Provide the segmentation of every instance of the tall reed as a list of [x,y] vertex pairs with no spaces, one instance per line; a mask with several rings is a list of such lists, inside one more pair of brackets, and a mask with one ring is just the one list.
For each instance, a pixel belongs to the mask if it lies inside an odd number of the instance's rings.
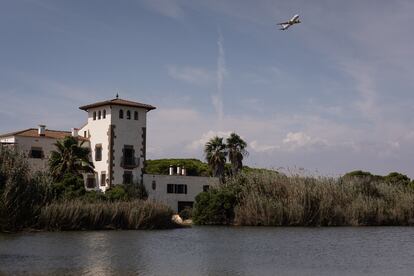
[[240,225],[287,226],[346,226],[369,225],[414,225],[414,190],[409,187],[365,180],[356,178],[346,179],[339,179],[319,177],[318,178],[280,175],[264,173],[257,173],[243,174],[228,181],[226,189],[233,186],[237,194],[237,203],[235,207],[235,216],[234,223]]
[[92,203],[88,203],[80,200],[72,200],[70,201],[54,202],[42,208],[38,221],[38,228],[46,230],[88,230],[111,229],[163,229],[175,227],[171,219],[173,211],[164,205],[147,201],[135,200],[137,201],[122,201],[112,202],[104,201]]

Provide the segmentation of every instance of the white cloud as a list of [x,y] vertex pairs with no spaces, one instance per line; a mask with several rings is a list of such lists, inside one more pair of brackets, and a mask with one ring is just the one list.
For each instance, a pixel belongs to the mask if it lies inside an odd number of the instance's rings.
[[312,141],[311,137],[302,132],[298,132],[292,133],[294,132],[289,132],[286,136],[286,137],[283,141],[283,143],[287,144],[291,144],[297,146],[303,146],[307,145]]
[[225,138],[229,136],[232,133],[229,131],[216,131],[210,130],[207,132],[202,134],[202,136],[198,139],[195,140],[190,143],[187,147],[192,150],[199,150],[203,149],[204,145],[212,138],[216,136]]
[[174,79],[182,81],[187,83],[199,85],[211,84],[214,79],[212,72],[204,68],[199,67],[185,66],[181,67],[174,65],[168,65],[167,67],[168,75]]
[[253,141],[249,143],[250,148],[254,151],[260,153],[266,153],[272,152],[275,150],[280,149],[280,147],[275,145],[270,145],[260,144],[257,140],[253,140]]
[[141,0],[144,5],[151,10],[165,16],[175,19],[181,19],[184,15],[184,11],[182,7],[177,1],[173,0]]

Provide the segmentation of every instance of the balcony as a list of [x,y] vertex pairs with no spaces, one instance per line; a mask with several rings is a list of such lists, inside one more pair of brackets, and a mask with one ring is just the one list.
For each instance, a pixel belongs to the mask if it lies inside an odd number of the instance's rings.
[[121,156],[121,161],[120,166],[125,169],[133,169],[139,166],[140,158],[136,157],[127,157],[123,156],[122,158]]

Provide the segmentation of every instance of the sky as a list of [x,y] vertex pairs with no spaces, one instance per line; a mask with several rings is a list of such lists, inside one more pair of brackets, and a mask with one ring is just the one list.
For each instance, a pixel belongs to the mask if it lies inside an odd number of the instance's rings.
[[[84,125],[87,114],[77,108],[82,105],[114,98],[117,92],[121,98],[155,105],[157,109],[148,113],[147,158],[203,158],[203,145],[214,135],[225,137],[235,131],[247,142],[249,154],[244,163],[250,166],[304,172],[315,175],[334,176],[353,170],[360,169],[383,175],[395,170],[414,178],[414,37],[411,32],[414,21],[414,1],[357,0],[273,1],[212,0],[206,1],[184,0],[65,0],[0,0],[0,133],[35,127],[42,122],[50,129],[66,130]],[[276,23],[287,19],[299,13],[302,23],[280,32]]]

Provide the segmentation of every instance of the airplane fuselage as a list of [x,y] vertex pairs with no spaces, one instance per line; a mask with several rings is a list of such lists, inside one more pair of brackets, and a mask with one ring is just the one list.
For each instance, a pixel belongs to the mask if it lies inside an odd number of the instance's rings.
[[289,28],[291,26],[295,24],[301,23],[301,21],[299,19],[299,15],[297,14],[295,15],[291,18],[291,19],[287,21],[282,23],[279,23],[277,24],[281,26],[280,30],[285,30]]
[[289,23],[293,24],[298,23],[299,23],[299,15],[297,14],[293,16],[289,21]]

